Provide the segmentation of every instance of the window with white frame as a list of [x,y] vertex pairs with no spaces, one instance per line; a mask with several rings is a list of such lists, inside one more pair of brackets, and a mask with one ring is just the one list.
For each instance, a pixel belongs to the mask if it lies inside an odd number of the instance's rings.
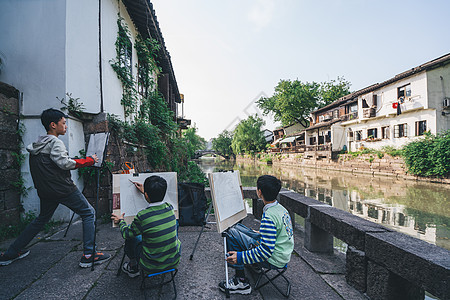
[[424,134],[427,130],[426,120],[422,120],[424,121],[419,121],[415,122],[415,134],[416,136],[420,136]]
[[388,126],[383,126],[385,127],[381,127],[381,138],[384,139],[389,139],[390,137],[390,127]]
[[355,131],[355,141],[361,141],[362,139],[362,132],[361,130],[359,131]]
[[398,87],[397,91],[398,93],[398,97],[396,97],[400,100],[404,100],[409,97],[411,97],[411,85],[409,84],[406,85],[401,87]]
[[373,139],[377,138],[377,128],[372,128],[367,130],[367,135],[369,139]]
[[399,124],[394,126],[394,137],[397,138],[403,137],[407,137],[407,124]]

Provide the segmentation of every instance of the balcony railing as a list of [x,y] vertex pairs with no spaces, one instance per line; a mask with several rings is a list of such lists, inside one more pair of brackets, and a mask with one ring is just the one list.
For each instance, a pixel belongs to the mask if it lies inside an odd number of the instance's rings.
[[347,121],[357,119],[358,117],[358,112],[354,112],[352,113],[351,113],[341,116],[341,120],[343,121]]

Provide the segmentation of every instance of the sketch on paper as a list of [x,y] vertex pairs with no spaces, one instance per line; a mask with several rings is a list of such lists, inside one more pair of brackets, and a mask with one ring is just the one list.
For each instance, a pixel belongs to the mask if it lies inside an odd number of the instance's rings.
[[101,167],[104,157],[103,157],[106,147],[109,133],[106,133],[102,132],[104,133],[90,134],[90,135],[88,147],[86,153],[86,157],[89,156],[96,154],[98,158],[98,162],[93,165],[95,167]]
[[209,176],[212,198],[218,231],[221,232],[246,217],[247,214],[241,189],[241,185],[239,171],[232,172],[224,172],[210,173]]
[[133,174],[126,174],[114,175],[113,180],[113,192],[117,194],[116,198],[121,202],[116,209],[120,209],[120,213],[125,213],[125,219],[128,223],[131,217],[136,216],[139,211],[148,207],[149,203],[145,199],[143,194],[139,192],[132,182],[137,182],[143,184],[146,178],[155,175],[162,177],[167,181],[167,190],[163,201],[171,204],[174,208],[176,218],[178,218],[178,201],[177,178],[177,172],[165,172],[161,173],[141,173],[136,176]]

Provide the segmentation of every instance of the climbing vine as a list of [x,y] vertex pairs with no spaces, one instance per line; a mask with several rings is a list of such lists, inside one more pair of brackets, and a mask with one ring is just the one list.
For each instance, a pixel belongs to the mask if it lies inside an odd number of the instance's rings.
[[110,63],[118,78],[121,81],[123,90],[121,102],[124,108],[125,116],[130,116],[136,111],[137,103],[137,93],[134,80],[132,73],[131,60],[132,62],[132,44],[130,38],[130,32],[127,26],[123,21],[123,18],[119,16],[117,21],[118,29],[118,33],[115,45],[116,47],[116,59],[111,60]]
[[137,77],[135,81],[132,72],[131,54],[132,50],[131,34],[123,18],[119,16],[117,21],[118,29],[118,34],[116,42],[116,58],[111,61],[111,65],[122,84],[123,90],[121,103],[124,107],[125,117],[130,117],[128,122],[120,120],[116,115],[108,115],[109,130],[119,140],[124,140],[137,145],[141,145],[149,163],[154,169],[178,172],[180,180],[202,181],[206,178],[197,165],[188,164],[189,157],[185,145],[187,140],[183,137],[178,137],[176,133],[178,128],[173,113],[169,108],[166,100],[157,88],[157,79],[162,70],[157,63],[158,56],[161,46],[156,40],[149,38],[144,39],[141,35],[137,34],[135,41]]

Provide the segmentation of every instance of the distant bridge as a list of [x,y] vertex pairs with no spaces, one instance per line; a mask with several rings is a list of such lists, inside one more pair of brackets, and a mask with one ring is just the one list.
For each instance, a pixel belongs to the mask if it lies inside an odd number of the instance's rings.
[[212,155],[215,157],[220,156],[226,159],[228,159],[231,157],[223,155],[213,150],[196,150],[194,154],[194,158],[197,159],[205,155],[211,154]]

